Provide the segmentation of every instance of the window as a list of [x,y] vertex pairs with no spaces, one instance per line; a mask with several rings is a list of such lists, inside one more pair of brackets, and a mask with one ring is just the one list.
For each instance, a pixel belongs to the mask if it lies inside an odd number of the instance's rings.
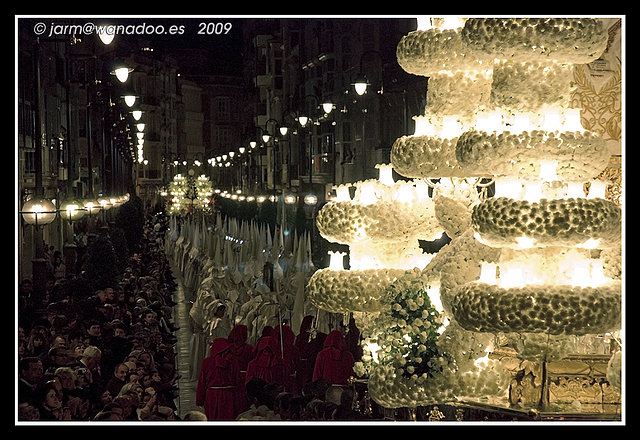
[[229,97],[222,97],[214,99],[214,110],[215,118],[219,120],[228,120],[230,116],[231,112],[231,101]]

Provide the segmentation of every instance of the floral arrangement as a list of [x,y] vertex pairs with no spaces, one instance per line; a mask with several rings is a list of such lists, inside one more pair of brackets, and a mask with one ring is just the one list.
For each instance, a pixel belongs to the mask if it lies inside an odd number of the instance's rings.
[[473,71],[442,72],[429,78],[427,93],[427,104],[425,108],[425,114],[436,115],[455,115],[465,122],[472,122],[479,108],[489,106],[491,102],[493,70],[480,70]]
[[515,61],[548,60],[558,60],[569,63],[585,64],[597,59],[606,47],[608,35],[600,20],[587,18],[471,18],[466,21],[461,33],[461,39],[468,46],[476,50],[490,54],[494,57]]
[[361,242],[397,242],[400,235],[406,240],[419,237],[432,237],[443,231],[435,220],[433,202],[428,196],[428,190],[423,182],[409,182],[399,181],[389,185],[374,179],[356,183],[356,191],[353,199],[345,200],[335,200],[322,206],[316,218],[316,223],[320,234],[329,241],[350,245]]
[[480,200],[480,196],[475,185],[469,182],[465,179],[455,179],[441,179],[439,184],[435,185],[433,191],[433,198],[435,206],[435,213],[439,223],[444,229],[446,234],[451,238],[459,236],[471,226],[471,218],[472,206]]
[[573,181],[596,176],[607,166],[610,154],[602,137],[590,132],[553,132],[540,129],[516,133],[508,131],[494,132],[488,133],[483,131],[469,130],[460,135],[455,146],[455,155],[460,166],[470,175],[484,176],[482,175],[508,176],[524,179],[535,179],[539,177],[541,160],[553,160],[557,162],[556,174],[559,180]]
[[484,243],[499,247],[522,247],[521,237],[526,237],[536,246],[573,246],[582,245],[590,240],[598,240],[598,247],[605,248],[616,246],[621,241],[621,225],[622,211],[614,202],[599,198],[541,199],[539,203],[532,203],[525,200],[518,200],[504,197],[486,199],[483,203],[474,206],[472,214],[472,226]]
[[364,352],[363,361],[354,368],[356,374],[369,374],[369,390],[373,399],[386,407],[413,407],[457,400],[461,398],[486,398],[490,396],[503,395],[508,387],[509,375],[497,362],[487,358],[487,338],[476,338],[473,333],[465,331],[454,325],[448,323],[445,315],[432,301],[431,286],[423,279],[410,279],[402,277],[390,287],[386,300],[387,307],[373,317],[365,329],[376,332],[368,337]]
[[504,288],[483,283],[469,283],[457,288],[452,304],[452,313],[457,322],[466,330],[485,332],[534,332],[558,335],[582,335],[614,331],[618,328],[621,317],[621,305],[620,286],[616,283],[595,287],[564,286],[552,285],[527,285],[522,287]]
[[308,297],[315,307],[334,313],[347,313],[351,311],[364,312],[379,312],[382,308],[381,301],[387,287],[399,277],[408,272],[402,269],[373,269],[350,271],[352,270],[332,270],[327,268],[315,271],[309,280],[307,286]]
[[415,135],[411,136],[403,136],[395,140],[391,151],[391,160],[397,172],[405,176],[415,178],[462,177],[466,177],[467,173],[460,165],[456,157],[456,147],[459,137],[449,138],[442,138],[436,135]]
[[169,185],[168,191],[169,197],[167,201],[167,213],[174,215],[184,215],[193,214],[197,212],[208,214],[212,212],[211,206],[213,202],[213,188],[209,178],[203,175],[195,177],[191,174],[187,176],[177,174]]
[[490,95],[490,103],[493,108],[499,108],[508,109],[515,112],[528,112],[537,111],[545,106],[554,106],[564,108],[569,106],[571,99],[571,94],[575,88],[573,77],[574,64],[553,61],[535,62],[524,62],[518,63],[510,61],[501,61],[494,64]]

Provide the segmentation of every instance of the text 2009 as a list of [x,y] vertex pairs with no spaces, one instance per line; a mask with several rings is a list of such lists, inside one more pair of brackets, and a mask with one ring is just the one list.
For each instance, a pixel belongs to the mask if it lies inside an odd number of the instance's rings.
[[226,22],[227,23],[218,22],[220,23],[215,23],[209,22],[211,23],[199,23],[198,28],[198,35],[215,35],[228,34],[232,28],[232,23]]

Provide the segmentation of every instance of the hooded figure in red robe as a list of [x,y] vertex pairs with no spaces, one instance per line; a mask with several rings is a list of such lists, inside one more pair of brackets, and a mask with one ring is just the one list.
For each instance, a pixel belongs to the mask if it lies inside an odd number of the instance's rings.
[[234,420],[239,412],[237,408],[234,396],[240,383],[240,372],[237,361],[229,350],[230,346],[225,338],[216,338],[211,345],[210,355],[202,361],[196,392],[196,405],[203,406],[208,420]]
[[296,337],[294,345],[298,350],[299,354],[298,368],[296,375],[296,379],[298,390],[301,390],[306,383],[311,382],[317,354],[322,348],[322,344],[318,344],[318,340],[312,337],[311,330],[314,318],[310,314],[304,317],[300,327],[300,332]]
[[249,407],[249,402],[246,394],[246,390],[244,386],[247,367],[249,362],[252,360],[254,348],[246,342],[248,335],[248,328],[244,325],[236,325],[230,333],[227,339],[230,345],[229,350],[233,356],[238,362],[238,366],[240,370],[240,384],[235,395],[236,395],[236,402],[240,412],[246,411]]
[[256,353],[255,358],[248,363],[247,370],[245,376],[245,385],[253,378],[258,378],[270,383],[274,382],[273,367],[277,361],[276,356],[277,345],[272,337],[261,337],[256,345]]
[[237,358],[243,381],[249,361],[253,358],[254,351],[254,347],[247,343],[248,333],[248,328],[244,325],[236,325],[230,333],[227,339],[230,345],[230,352]]
[[298,361],[300,357],[299,351],[294,345],[295,335],[289,326],[285,325],[281,325],[276,327],[272,336],[277,347],[276,354],[276,361],[274,365],[274,381],[282,385],[285,391],[294,393],[298,392],[295,375],[298,368]]
[[340,386],[344,388],[349,388],[348,380],[353,374],[353,368],[355,361],[353,355],[349,352],[345,346],[342,333],[338,329],[330,332],[325,340],[323,348],[317,356],[312,380],[325,379],[331,384]]

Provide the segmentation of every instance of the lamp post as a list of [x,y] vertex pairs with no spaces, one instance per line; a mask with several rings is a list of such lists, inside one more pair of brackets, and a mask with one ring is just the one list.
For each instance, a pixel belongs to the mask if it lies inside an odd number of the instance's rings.
[[46,281],[47,261],[44,255],[43,227],[55,220],[57,212],[55,205],[50,201],[41,196],[36,195],[27,201],[22,207],[20,212],[25,223],[32,226],[34,231],[35,256],[32,260],[33,305],[38,310],[44,306],[43,301],[46,294]]
[[64,245],[63,252],[65,260],[66,276],[75,275],[75,269],[77,258],[77,247],[74,240],[73,222],[79,220],[84,217],[86,211],[83,206],[82,202],[72,197],[62,202],[59,210],[59,214],[62,219],[67,220],[68,227],[67,240]]
[[35,248],[34,257],[32,261],[33,304],[37,310],[42,308],[46,292],[46,261],[44,254],[43,227],[55,220],[57,211],[55,205],[44,197],[44,189],[42,179],[43,166],[42,159],[43,138],[42,133],[41,108],[42,104],[41,100],[40,41],[36,37],[33,48],[33,70],[34,74],[33,95],[33,100],[35,104],[33,141],[34,149],[34,168],[35,176],[34,195],[22,205],[20,212],[25,223],[33,226],[33,241]]
[[[309,180],[310,192],[313,193],[313,173],[314,159],[313,136],[313,125],[319,124],[322,119],[327,117],[332,110],[333,110],[334,104],[328,101],[323,101],[321,104],[319,98],[315,95],[307,95],[303,97],[303,104],[309,99],[314,100],[315,106],[312,108],[311,117],[303,113],[298,115],[298,122],[302,128],[308,127],[309,135]],[[313,113],[320,107],[322,107],[323,113],[319,116],[317,116]]]

